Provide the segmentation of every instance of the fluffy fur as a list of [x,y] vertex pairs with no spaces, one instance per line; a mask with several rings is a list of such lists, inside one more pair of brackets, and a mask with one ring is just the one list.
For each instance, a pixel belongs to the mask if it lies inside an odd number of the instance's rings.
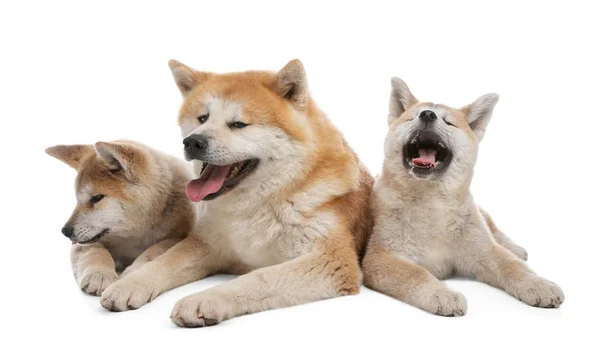
[[[470,105],[459,109],[437,104],[419,102],[401,79],[393,78],[390,103],[389,130],[385,143],[385,159],[382,173],[375,183],[371,204],[375,223],[363,264],[365,285],[431,313],[447,316],[459,316],[466,313],[467,305],[464,296],[449,289],[440,280],[454,274],[474,277],[478,280],[502,289],[529,305],[541,307],[559,307],[565,296],[557,285],[536,275],[525,263],[527,253],[496,228],[490,216],[475,204],[469,189],[477,156],[479,143],[483,137],[498,98],[494,93],[482,96]],[[426,171],[415,168],[407,161],[405,149],[415,136],[426,130],[432,131],[453,155],[442,171],[436,170]],[[434,111],[437,119],[427,123],[420,116],[426,110]]]
[[[168,63],[184,99],[179,118],[183,137],[202,136],[208,144],[201,157],[189,158],[216,165],[225,165],[251,159],[259,160],[258,166],[235,187],[215,199],[197,203],[200,213],[198,224],[191,236],[175,246],[167,253],[111,286],[103,295],[101,302],[106,309],[120,311],[140,307],[161,293],[178,286],[218,273],[242,274],[227,283],[181,299],[174,307],[171,318],[178,326],[193,327],[211,325],[236,316],[339,296],[358,293],[361,280],[359,257],[365,246],[370,226],[368,201],[372,188],[373,179],[337,130],[309,96],[305,72],[301,61],[293,60],[277,73],[256,71],[222,74],[196,71],[176,61]],[[236,129],[235,122],[242,122],[246,127]]]
[[[125,276],[161,254],[187,236],[194,224],[195,208],[187,199],[183,190],[192,175],[191,167],[183,161],[138,143],[127,141],[99,142],[94,145],[59,145],[46,149],[46,153],[62,161],[77,170],[75,185],[77,204],[63,231],[72,241],[71,261],[74,275],[81,289],[89,294],[100,295],[112,283],[116,281],[120,272]],[[104,195],[98,202],[99,195]]]

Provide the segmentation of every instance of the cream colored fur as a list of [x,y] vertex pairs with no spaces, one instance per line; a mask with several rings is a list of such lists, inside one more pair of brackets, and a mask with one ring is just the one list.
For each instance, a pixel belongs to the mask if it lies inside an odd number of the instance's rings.
[[[138,143],[127,141],[116,141],[108,143],[100,142],[93,145],[62,145],[48,148],[46,152],[76,169],[78,173],[75,185],[76,189],[77,205],[66,225],[74,228],[73,243],[71,254],[72,269],[79,286],[84,292],[98,296],[120,276],[129,274],[160,255],[187,236],[193,226],[195,207],[185,198],[184,186],[192,176],[191,167],[183,161]],[[94,205],[89,200],[98,193],[106,196]],[[84,243],[104,231],[109,231],[98,240],[89,244]]]
[[[452,275],[469,276],[499,288],[530,305],[541,307],[558,307],[564,300],[563,292],[557,285],[535,274],[525,263],[528,254],[497,229],[490,216],[476,205],[469,189],[479,145],[491,116],[498,97],[494,94],[483,96],[470,105],[460,109],[417,101],[404,82],[396,78],[392,82],[392,92],[390,103],[389,131],[385,143],[385,159],[382,173],[376,180],[371,201],[375,224],[363,263],[365,285],[431,313],[447,316],[461,316],[467,312],[467,302],[463,295],[448,288],[441,280]],[[428,124],[453,151],[453,159],[446,171],[439,175],[419,176],[404,163],[403,148],[414,132],[424,127],[418,116],[424,110],[432,110],[437,114],[438,120]],[[444,123],[443,118],[451,124]]]

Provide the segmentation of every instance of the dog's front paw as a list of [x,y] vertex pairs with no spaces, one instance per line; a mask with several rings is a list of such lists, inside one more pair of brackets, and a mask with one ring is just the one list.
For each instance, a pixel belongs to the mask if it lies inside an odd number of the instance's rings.
[[519,283],[516,288],[515,297],[531,306],[545,308],[556,308],[560,306],[564,300],[564,295],[560,287],[554,283],[540,277],[535,277]]
[[133,310],[138,308],[149,302],[156,297],[156,295],[149,286],[142,281],[134,278],[132,274],[111,284],[103,293],[100,300],[103,307],[110,311],[119,312],[129,310]]
[[427,311],[434,314],[447,317],[458,316],[463,316],[467,310],[467,303],[465,298],[462,294],[446,289],[440,289],[427,292],[423,298],[422,308]]
[[88,294],[98,296],[102,295],[106,288],[118,279],[117,273],[113,271],[93,271],[89,272],[84,272],[80,278],[78,284],[82,291]]
[[232,308],[225,296],[215,293],[204,292],[188,296],[178,301],[172,311],[170,318],[177,326],[190,328],[197,327],[211,326],[220,322],[233,316]]

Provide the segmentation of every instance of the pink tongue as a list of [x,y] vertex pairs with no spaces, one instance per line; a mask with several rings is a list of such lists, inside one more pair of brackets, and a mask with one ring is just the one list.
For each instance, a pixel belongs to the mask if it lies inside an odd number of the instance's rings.
[[199,178],[189,182],[186,187],[186,195],[191,201],[198,202],[200,201],[210,194],[217,192],[221,189],[231,166],[219,166],[208,164]]
[[438,152],[434,149],[419,149],[419,157],[413,159],[413,164],[422,167],[436,168],[436,162],[435,157],[437,153]]

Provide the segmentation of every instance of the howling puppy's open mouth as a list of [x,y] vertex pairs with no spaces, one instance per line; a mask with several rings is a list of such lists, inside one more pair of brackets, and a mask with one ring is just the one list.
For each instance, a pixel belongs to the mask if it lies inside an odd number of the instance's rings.
[[404,149],[405,164],[417,175],[430,173],[439,171],[445,168],[450,161],[452,153],[447,146],[436,133],[431,130],[417,131],[405,146]]
[[186,195],[191,201],[198,202],[202,200],[212,200],[234,188],[257,167],[259,159],[250,159],[229,165],[222,166],[204,163],[200,177],[189,182],[186,188]]

